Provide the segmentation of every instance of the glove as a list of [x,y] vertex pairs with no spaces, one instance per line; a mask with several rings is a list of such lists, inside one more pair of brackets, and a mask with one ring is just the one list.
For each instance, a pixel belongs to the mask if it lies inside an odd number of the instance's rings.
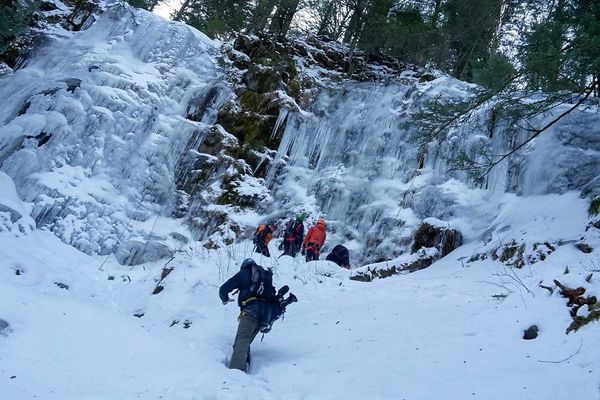
[[234,301],[233,299],[229,299],[229,297],[226,301],[222,301],[222,304],[225,305],[226,305],[230,302]]

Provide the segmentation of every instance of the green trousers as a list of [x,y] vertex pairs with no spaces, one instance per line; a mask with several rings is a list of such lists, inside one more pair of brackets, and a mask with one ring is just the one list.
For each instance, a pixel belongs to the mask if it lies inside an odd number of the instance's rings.
[[242,371],[246,371],[246,361],[250,350],[250,346],[259,331],[259,326],[258,322],[242,313],[240,317],[232,355],[230,360],[229,367],[231,369],[237,369]]

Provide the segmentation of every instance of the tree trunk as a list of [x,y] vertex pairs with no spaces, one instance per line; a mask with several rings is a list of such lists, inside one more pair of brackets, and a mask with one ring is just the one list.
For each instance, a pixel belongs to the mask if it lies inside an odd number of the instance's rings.
[[267,25],[267,23],[273,11],[275,6],[276,0],[258,0],[256,7],[253,13],[251,21],[250,31],[257,33],[263,32]]
[[441,6],[442,0],[435,0],[435,4],[433,13],[431,19],[430,23],[431,27],[436,28],[439,20],[439,18],[441,11]]
[[181,6],[177,11],[177,12],[172,15],[173,20],[176,21],[182,21],[182,18],[184,14],[190,6],[193,1],[194,0],[185,0],[181,5]]
[[333,1],[329,1],[326,6],[320,21],[319,26],[317,30],[317,35],[331,35],[332,31],[330,30],[334,25],[332,20],[334,11],[335,10]]
[[298,8],[299,0],[280,0],[279,4],[277,5],[277,9],[271,21],[270,30],[276,37],[285,37],[289,29],[293,18]]

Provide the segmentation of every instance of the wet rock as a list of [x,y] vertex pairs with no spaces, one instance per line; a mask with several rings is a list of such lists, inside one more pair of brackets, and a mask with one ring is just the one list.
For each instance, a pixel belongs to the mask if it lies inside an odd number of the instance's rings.
[[5,336],[9,333],[10,329],[10,324],[6,321],[2,319],[0,319],[0,336]]
[[53,11],[58,9],[58,8],[55,3],[48,1],[43,1],[39,3],[39,9],[46,12],[49,11]]
[[198,152],[213,155],[219,155],[225,153],[233,153],[238,149],[239,143],[237,139],[219,126],[215,126],[210,128],[206,135],[201,142],[197,149]]
[[538,337],[538,329],[537,325],[531,325],[530,327],[525,330],[524,331],[523,339],[528,340],[530,340],[534,339]]
[[249,90],[259,93],[267,93],[282,89],[284,88],[281,74],[279,72],[269,68],[262,68],[253,64],[242,77],[242,81]]
[[65,284],[61,282],[55,282],[53,283],[61,289],[69,290],[69,285]]
[[221,89],[217,86],[213,86],[207,91],[203,91],[199,94],[195,95],[191,101],[188,104],[186,112],[186,118],[193,121],[201,122],[207,111],[207,110],[212,109],[215,105],[219,96],[221,93]]
[[594,249],[587,244],[585,243],[578,243],[574,246],[582,252],[585,253],[591,253],[593,250]]
[[172,257],[174,253],[174,251],[164,244],[161,243],[154,240],[149,240],[148,242],[144,242],[136,240],[131,240],[120,245],[115,253],[115,257],[120,264],[130,266],[137,265],[149,262],[157,261],[161,259]]
[[247,55],[252,57],[253,52],[261,46],[261,41],[257,37],[244,35],[239,35],[235,40],[233,46],[234,49]]
[[430,222],[423,222],[414,235],[413,245],[411,250],[413,253],[422,248],[436,248],[439,252],[439,257],[444,257],[462,244],[462,234],[457,230],[438,223],[434,224]]
[[40,147],[47,143],[50,139],[52,136],[53,135],[46,132],[42,131],[44,132],[42,132],[34,137],[34,139],[36,139],[38,143],[38,145],[36,146]]
[[76,89],[80,87],[82,81],[81,79],[73,78],[68,78],[63,80],[67,85],[67,92],[73,93]]
[[66,22],[64,25],[65,28],[74,31],[78,31],[83,30],[90,26],[95,20],[93,13],[99,8],[99,5],[93,2],[83,1],[78,1],[73,8],[71,14],[67,15]]
[[229,59],[233,64],[235,68],[242,70],[248,69],[251,64],[251,60],[249,56],[241,51],[233,50],[227,53]]

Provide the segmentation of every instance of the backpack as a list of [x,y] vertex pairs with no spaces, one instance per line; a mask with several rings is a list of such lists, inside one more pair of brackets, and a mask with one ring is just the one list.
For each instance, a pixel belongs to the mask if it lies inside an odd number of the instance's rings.
[[297,237],[302,236],[303,232],[303,225],[302,223],[295,220],[290,220],[287,225],[285,231],[284,238],[289,240],[299,238]]
[[253,243],[256,245],[264,242],[264,236],[265,236],[267,232],[266,225],[264,224],[260,224],[257,228],[254,234],[253,239]]
[[271,301],[275,295],[275,289],[272,282],[272,276],[273,274],[271,269],[266,269],[256,263],[252,265],[251,285],[250,290],[251,296],[255,296],[259,298]]

